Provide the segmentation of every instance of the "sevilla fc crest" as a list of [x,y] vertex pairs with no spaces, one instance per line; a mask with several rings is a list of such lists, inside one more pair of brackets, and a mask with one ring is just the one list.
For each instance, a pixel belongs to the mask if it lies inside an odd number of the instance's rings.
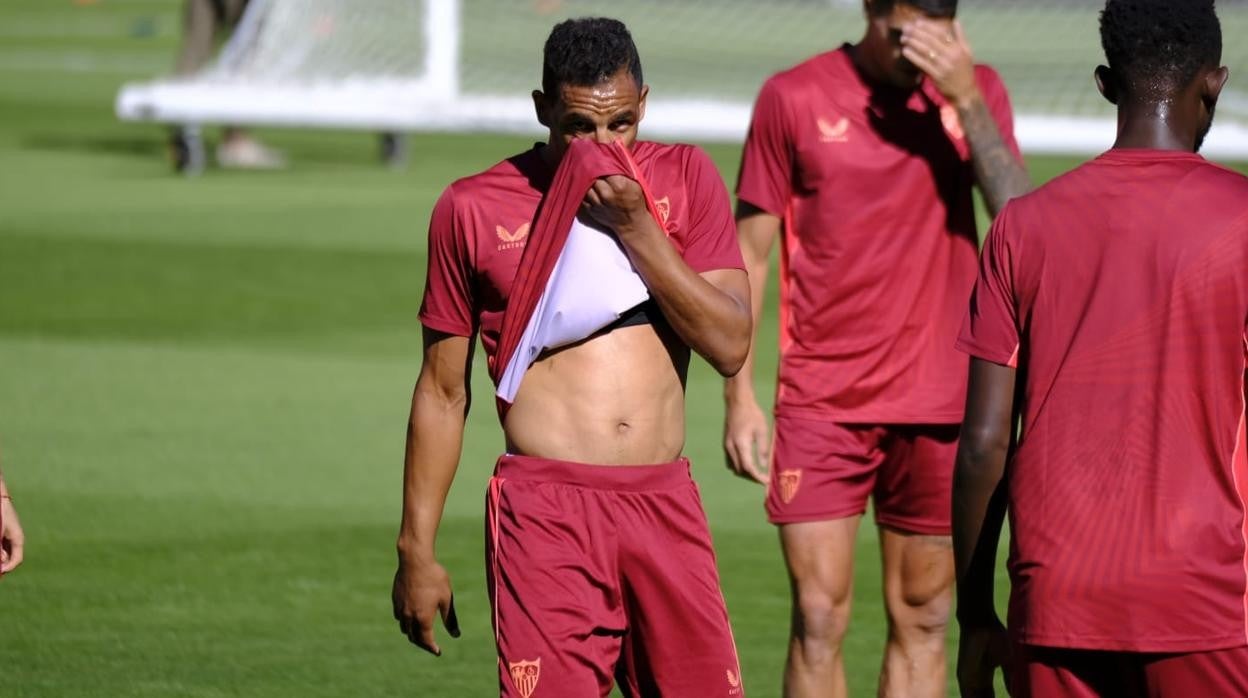
[[514,686],[523,698],[530,698],[540,678],[540,657],[531,661],[522,661],[509,663],[509,671]]
[[802,472],[799,468],[789,470],[780,470],[778,477],[779,492],[782,502],[788,505],[794,499],[800,487]]

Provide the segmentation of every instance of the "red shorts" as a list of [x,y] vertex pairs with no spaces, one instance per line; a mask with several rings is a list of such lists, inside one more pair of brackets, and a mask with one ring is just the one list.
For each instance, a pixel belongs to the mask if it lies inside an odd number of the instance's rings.
[[776,416],[771,476],[766,499],[767,516],[774,525],[833,520],[864,514],[869,497],[873,496],[877,524],[909,533],[928,535],[949,535],[951,531],[951,503],[952,479],[960,425],[856,425]]
[[1014,698],[1094,698],[1113,696],[1148,698],[1212,698],[1248,696],[1248,647],[1183,654],[1159,654],[1062,649],[1021,646],[1015,673],[1012,677]]
[[686,459],[658,466],[597,466],[506,455],[499,460],[487,497],[487,572],[499,655],[500,695],[510,698],[580,698],[609,695],[614,677],[624,695],[719,696],[734,698],[743,695],[738,660],[721,591],[708,526]]

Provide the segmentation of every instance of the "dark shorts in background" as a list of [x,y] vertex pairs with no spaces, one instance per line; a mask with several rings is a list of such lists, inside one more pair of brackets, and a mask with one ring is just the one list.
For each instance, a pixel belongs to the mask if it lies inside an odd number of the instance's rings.
[[1060,649],[1020,645],[1017,650],[1017,669],[1012,681],[1014,698],[1236,698],[1248,696],[1248,647],[1194,653],[1164,654]]
[[774,525],[835,520],[865,513],[869,497],[874,498],[876,524],[909,533],[924,535],[949,535],[951,531],[951,489],[960,425],[858,425],[776,416],[771,476],[766,499],[767,516]]
[[736,698],[743,695],[736,651],[720,587],[709,531],[687,459],[657,466],[598,466],[506,455],[499,460],[487,497],[487,570],[498,647],[501,695],[510,698],[588,698],[608,695],[614,677],[625,696],[721,697]]

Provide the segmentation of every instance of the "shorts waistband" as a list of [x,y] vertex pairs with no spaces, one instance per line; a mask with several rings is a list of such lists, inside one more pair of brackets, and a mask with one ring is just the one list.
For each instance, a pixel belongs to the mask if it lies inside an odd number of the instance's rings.
[[690,462],[684,456],[670,463],[654,465],[596,465],[517,455],[505,454],[498,459],[494,476],[508,480],[566,484],[591,489],[634,492],[670,490],[691,483]]

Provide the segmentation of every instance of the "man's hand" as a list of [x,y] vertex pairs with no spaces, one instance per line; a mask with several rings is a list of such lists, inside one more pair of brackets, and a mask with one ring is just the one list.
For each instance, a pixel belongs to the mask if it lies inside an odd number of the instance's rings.
[[11,499],[7,497],[0,498],[0,553],[0,575],[6,574],[14,570],[22,563],[24,555],[24,533]]
[[394,580],[392,594],[394,617],[399,622],[401,630],[413,644],[437,656],[441,656],[441,649],[435,640],[434,633],[435,618],[440,615],[444,626],[452,638],[458,638],[460,634],[449,576],[444,568],[436,562],[417,564],[400,561]]
[[768,481],[768,465],[771,459],[771,431],[767,416],[754,399],[737,401],[729,400],[726,406],[724,434],[724,446],[727,465],[737,476],[766,485]]
[[990,620],[981,625],[962,622],[961,627],[959,649],[957,661],[957,677],[962,698],[994,698],[993,678],[996,669],[1001,668],[1008,688],[1010,681],[1010,642],[1005,628],[994,614]]
[[964,108],[981,97],[975,78],[973,53],[959,22],[943,23],[927,19],[918,19],[904,27],[901,39],[903,56],[929,77],[942,95],[958,108]]
[[612,230],[623,240],[641,224],[647,220],[654,221],[648,210],[644,192],[637,181],[622,175],[614,175],[598,179],[587,193],[582,205],[582,210],[596,222]]

